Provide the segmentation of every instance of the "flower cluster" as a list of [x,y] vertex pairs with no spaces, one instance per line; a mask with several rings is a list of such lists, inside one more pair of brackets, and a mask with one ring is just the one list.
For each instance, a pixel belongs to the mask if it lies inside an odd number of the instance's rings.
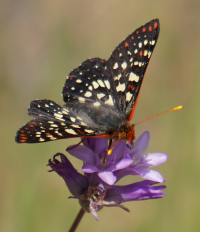
[[[84,211],[92,213],[96,220],[98,220],[97,213],[103,206],[116,206],[128,211],[130,211],[120,203],[136,200],[144,200],[164,197],[165,195],[161,190],[167,187],[163,185],[154,185],[156,184],[164,182],[164,178],[156,171],[149,168],[163,164],[167,159],[167,155],[160,153],[150,153],[143,155],[148,146],[150,139],[149,131],[145,131],[135,142],[132,150],[128,148],[125,142],[121,140],[114,148],[111,154],[106,156],[105,162],[102,162],[108,148],[108,140],[101,138],[88,138],[83,141],[83,145],[73,146],[68,147],[67,150],[71,155],[83,161],[84,163],[82,169],[83,175],[76,170],[64,154],[58,153],[54,156],[53,161],[49,161],[49,165],[51,169],[61,176],[64,180],[69,190],[73,196],[71,197],[78,199],[80,204]],[[114,184],[127,175],[137,175],[141,177],[145,180],[127,185],[121,186]],[[61,161],[55,159],[60,156]]]

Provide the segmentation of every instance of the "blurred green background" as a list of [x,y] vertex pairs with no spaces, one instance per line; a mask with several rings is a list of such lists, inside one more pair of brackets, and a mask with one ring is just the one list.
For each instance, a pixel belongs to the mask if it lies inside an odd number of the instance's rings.
[[[61,93],[67,74],[84,60],[94,57],[108,58],[118,43],[140,26],[155,18],[159,18],[161,25],[160,35],[146,74],[133,120],[133,124],[152,115],[183,104],[184,110],[166,114],[136,126],[136,136],[149,129],[151,136],[151,141],[148,151],[153,152],[162,152],[169,155],[169,160],[163,165],[157,168],[166,179],[166,197],[162,199],[128,203],[124,205],[130,209],[132,213],[128,213],[118,208],[105,208],[99,212],[99,223],[91,215],[86,213],[77,231],[118,231],[151,232],[200,231],[200,106],[200,0],[172,0],[166,1],[150,0],[82,0],[65,1],[41,0],[9,0],[0,2],[0,97],[1,101],[0,128],[1,137],[0,184],[0,231],[5,232],[60,232],[67,231],[79,210],[78,202],[72,199],[68,199],[69,193],[62,179],[54,173],[48,173],[46,165],[49,159],[57,152],[62,152],[66,154],[65,150],[68,145],[78,142],[72,139],[40,144],[16,144],[14,138],[16,130],[31,119],[27,114],[27,109],[31,101],[35,99],[51,99],[59,104],[63,104]],[[82,163],[70,157],[76,168],[80,169]],[[126,184],[135,181],[134,177],[128,177],[122,183]]]

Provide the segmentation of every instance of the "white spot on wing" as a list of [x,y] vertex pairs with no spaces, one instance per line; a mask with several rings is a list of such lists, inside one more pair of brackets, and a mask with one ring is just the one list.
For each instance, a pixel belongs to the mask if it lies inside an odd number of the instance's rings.
[[98,94],[97,95],[98,99],[100,99],[106,95],[104,93],[100,93]]
[[62,118],[64,116],[62,114],[54,113],[54,116],[58,118]]
[[93,105],[96,106],[100,106],[100,103],[98,102],[94,102]]
[[81,97],[79,97],[78,100],[83,103],[85,102],[85,98]]
[[40,137],[39,142],[42,142],[46,140],[42,138],[41,138]]
[[105,104],[110,105],[114,105],[113,101],[113,97],[112,99],[111,95],[109,95],[109,98],[106,102],[105,100]]
[[138,53],[138,49],[135,49],[134,52],[135,54]]
[[139,42],[138,47],[141,48],[142,46],[142,42]]
[[144,45],[147,45],[148,41],[147,39],[145,40],[144,41]]
[[70,134],[77,135],[77,133],[72,129],[65,129],[66,132]]
[[151,43],[149,44],[154,45],[155,44],[155,40],[153,40],[149,42]]
[[71,126],[75,128],[80,128],[80,126],[78,125],[72,124]]
[[77,79],[76,81],[77,83],[81,83],[83,81],[81,79]]
[[102,80],[100,79],[97,80],[98,84],[102,87],[106,87],[105,86]]
[[110,89],[110,82],[107,80],[104,81],[104,82],[107,88]]
[[[68,115],[69,112],[69,110],[66,109],[62,109],[62,112],[63,114]],[[56,114],[57,117],[60,117]],[[55,114],[54,114],[55,115]]]
[[100,86],[99,85],[96,81],[93,81],[92,84],[95,90],[96,89]]
[[122,73],[118,74],[118,76],[116,76],[115,75],[114,80],[119,80],[121,78],[122,74],[120,74]]
[[149,59],[152,53],[150,50],[148,53],[148,57]]
[[132,72],[131,72],[129,76],[129,81],[133,81],[138,82],[139,80],[139,76]]
[[59,126],[55,124],[51,124],[51,127],[57,127]]
[[93,133],[94,131],[89,129],[85,129],[85,132],[89,133]]
[[88,125],[86,124],[85,124],[82,120],[81,125],[86,126]]
[[76,118],[72,117],[70,117],[70,120],[73,122],[77,121],[76,120]]
[[125,90],[125,83],[121,84],[120,85],[120,82],[116,88],[117,92],[121,91],[124,92]]
[[116,62],[113,67],[113,69],[117,69],[118,67],[118,63]]
[[129,92],[127,92],[126,95],[126,101],[130,102],[129,101],[131,100],[132,94]]
[[127,63],[124,61],[121,65],[122,68],[125,69],[127,68]]
[[148,51],[146,50],[144,50],[144,56],[147,56]]
[[93,94],[89,91],[88,91],[83,95],[86,97],[91,97],[92,95]]

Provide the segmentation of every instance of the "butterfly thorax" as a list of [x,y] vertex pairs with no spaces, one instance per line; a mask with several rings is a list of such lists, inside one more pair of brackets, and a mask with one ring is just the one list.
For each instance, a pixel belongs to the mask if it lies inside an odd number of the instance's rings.
[[126,144],[131,143],[131,147],[133,146],[133,142],[135,138],[135,135],[134,124],[131,125],[129,121],[127,121],[126,124],[121,126],[119,130],[114,133],[113,133],[111,137],[113,138],[117,138],[117,140],[125,139],[127,142],[128,143]]

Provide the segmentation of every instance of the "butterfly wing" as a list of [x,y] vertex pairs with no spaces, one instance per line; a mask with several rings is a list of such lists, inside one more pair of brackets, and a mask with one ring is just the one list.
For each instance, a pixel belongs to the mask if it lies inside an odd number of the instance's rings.
[[82,119],[79,114],[75,114],[69,109],[60,106],[54,102],[49,100],[37,100],[31,102],[30,108],[28,110],[29,115],[33,117],[34,119],[26,124],[21,128],[19,130],[16,135],[16,142],[23,143],[35,143],[42,142],[51,141],[59,139],[84,136],[92,136],[97,134],[98,130],[90,127],[84,123]]
[[127,119],[130,120],[132,117],[136,104],[143,79],[145,72],[158,38],[159,32],[159,20],[155,19],[142,26],[135,31],[131,34],[122,42],[118,45],[111,55],[108,61],[108,69],[112,79],[114,80],[115,99],[119,109],[127,115]]

